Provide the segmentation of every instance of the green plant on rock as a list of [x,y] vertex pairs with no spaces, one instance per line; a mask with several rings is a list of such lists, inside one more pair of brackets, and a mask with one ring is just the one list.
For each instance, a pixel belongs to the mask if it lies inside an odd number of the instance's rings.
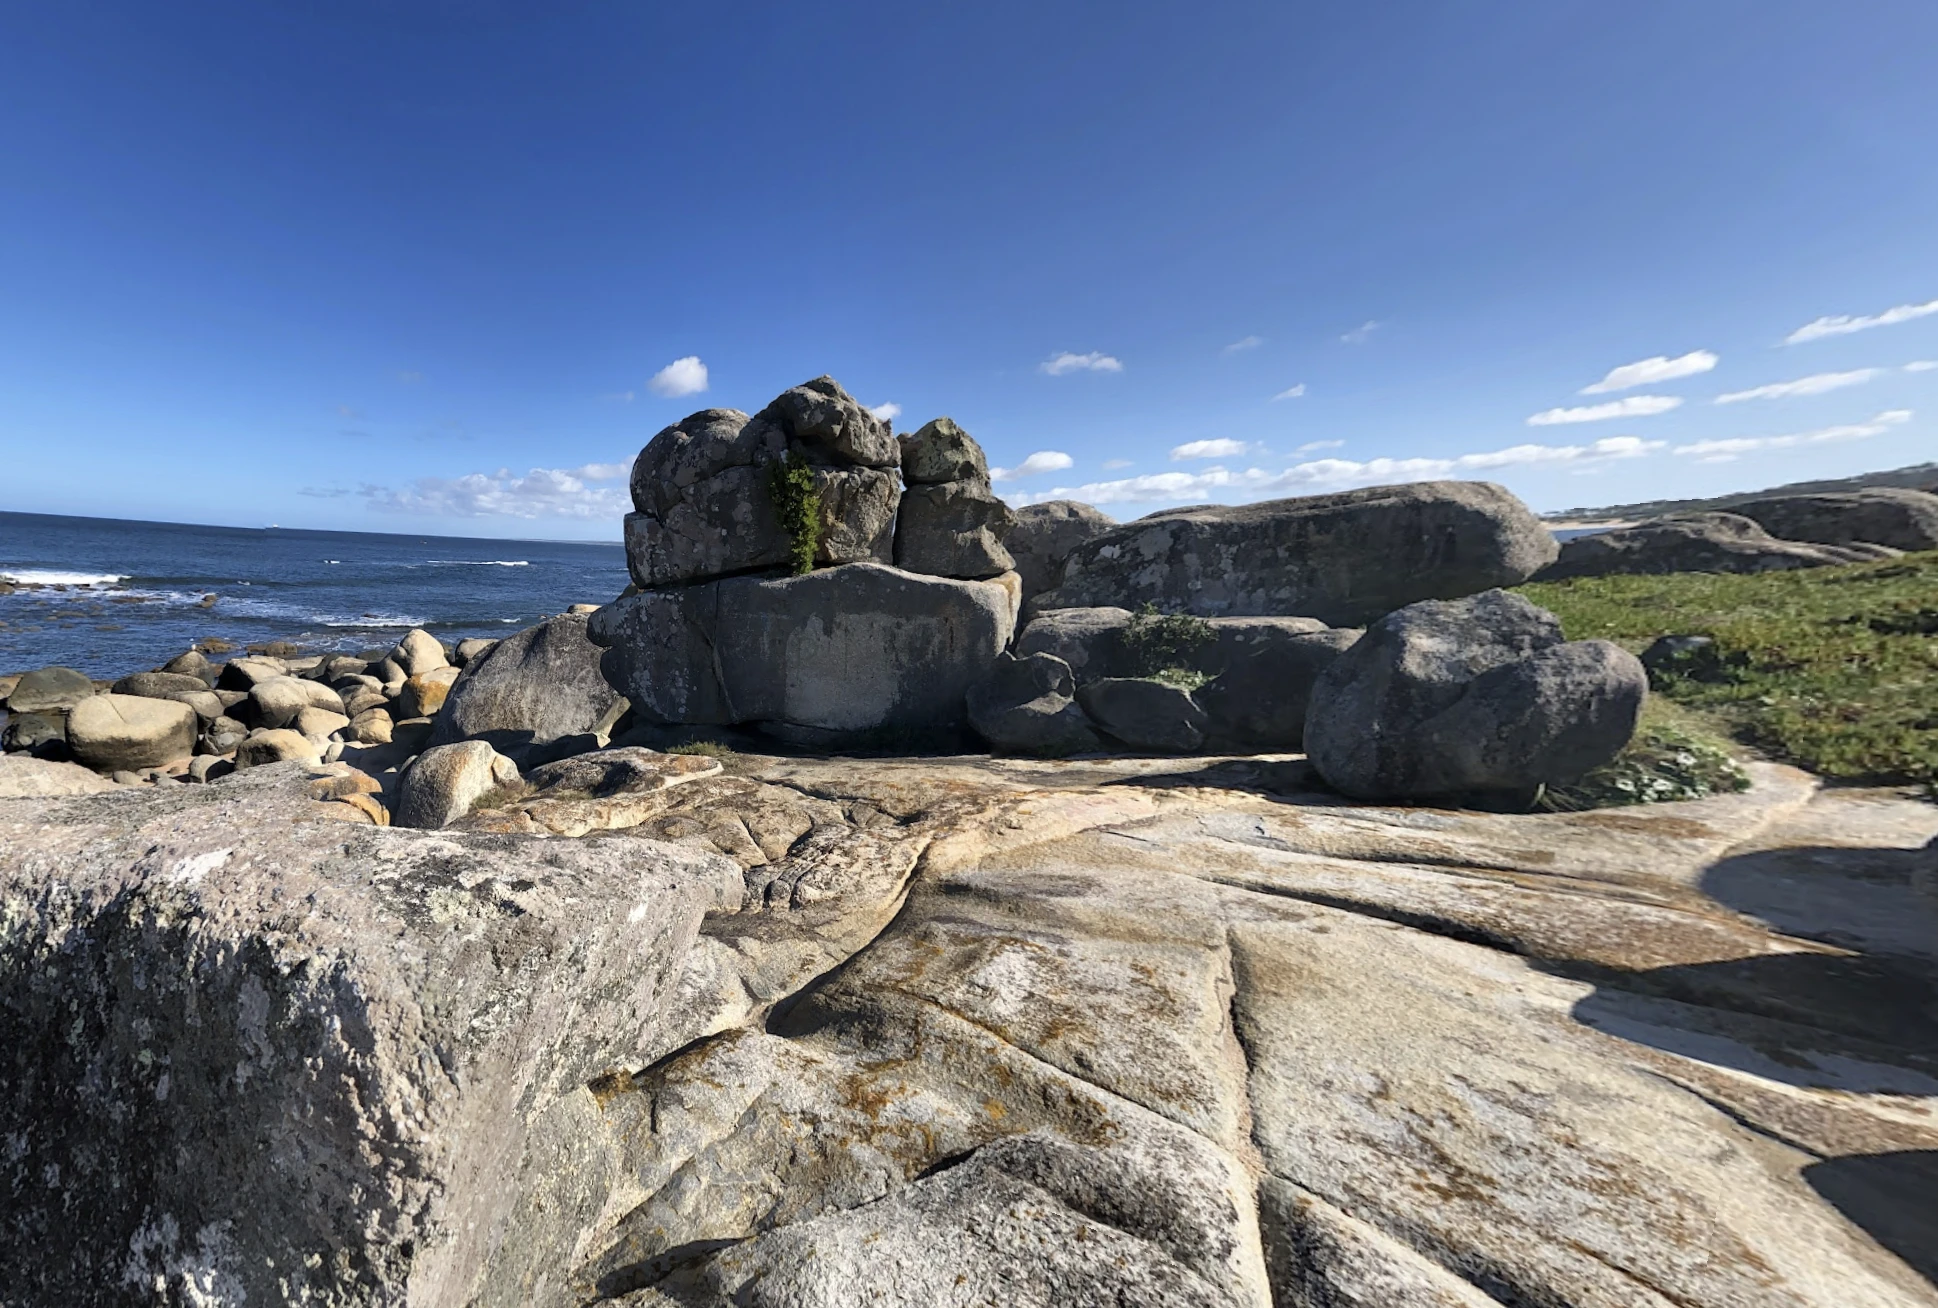
[[1690,716],[1652,698],[1633,738],[1617,757],[1574,782],[1546,789],[1539,806],[1559,812],[1653,803],[1692,800],[1748,789],[1751,781],[1729,744]]
[[1215,639],[1215,631],[1206,620],[1184,613],[1166,614],[1160,612],[1153,602],[1146,601],[1134,614],[1120,636],[1129,675],[1156,679],[1193,690],[1207,679],[1190,666],[1198,650]]
[[785,458],[768,463],[768,486],[778,524],[790,539],[790,571],[796,575],[804,575],[812,571],[823,533],[823,506],[812,468],[800,454],[792,452]]

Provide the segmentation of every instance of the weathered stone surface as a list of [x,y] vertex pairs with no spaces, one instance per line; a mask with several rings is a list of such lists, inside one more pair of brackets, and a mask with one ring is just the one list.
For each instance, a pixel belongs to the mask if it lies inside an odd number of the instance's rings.
[[394,647],[389,656],[403,671],[407,678],[447,666],[449,662],[442,644],[433,635],[421,629],[411,629]]
[[1302,752],[1306,720],[1313,686],[1338,656],[1360,639],[1361,631],[1350,629],[1327,629],[1318,631],[1276,634],[1271,639],[1233,640],[1236,651],[1225,660],[1223,670],[1192,694],[1206,716],[1207,749],[1241,752],[1265,751]]
[[205,687],[213,687],[217,677],[217,671],[204,654],[199,650],[191,649],[171,659],[163,665],[161,672],[193,676],[202,681]]
[[[384,708],[390,701],[380,685],[367,685],[352,683],[338,688],[341,710],[347,716],[353,719],[371,710]],[[366,681],[374,679],[362,678]]]
[[314,740],[329,737],[349,727],[350,719],[342,713],[306,705],[297,715],[291,726],[299,733]]
[[42,713],[65,713],[82,701],[99,692],[85,674],[70,668],[51,666],[23,674],[7,698],[8,712],[15,714]]
[[226,707],[212,690],[176,692],[163,697],[188,705],[201,721],[205,723],[211,722],[226,715]]
[[[1139,666],[1126,644],[1125,635],[1134,618],[1128,609],[1108,607],[1040,610],[1027,624],[1016,641],[1018,654],[1051,653],[1068,662],[1080,683],[1107,677],[1135,677],[1161,670]],[[1182,668],[1213,678],[1256,654],[1295,644],[1308,635],[1329,631],[1324,623],[1312,618],[1252,616],[1203,620],[1209,639],[1192,647],[1180,662]]]
[[1091,506],[1072,501],[1051,501],[1012,509],[1013,522],[1003,542],[1015,560],[1026,602],[1062,583],[1065,560],[1079,546],[1117,526],[1115,520]]
[[1313,688],[1305,732],[1306,752],[1328,783],[1357,798],[1423,801],[1530,797],[1541,784],[1571,781],[1614,756],[1632,736],[1647,690],[1647,675],[1635,656],[1605,640],[1564,643],[1558,619],[1518,595],[1493,590],[1467,600],[1422,602],[1387,616],[1329,664]]
[[901,495],[893,545],[896,565],[907,571],[948,577],[987,578],[1013,570],[1014,560],[1002,543],[1013,521],[1010,509],[989,490],[986,483],[959,481],[912,486]]
[[472,661],[490,650],[496,644],[496,640],[484,638],[470,638],[457,643],[454,653],[456,663],[460,666],[467,666]]
[[248,656],[234,659],[223,665],[216,684],[219,689],[248,692],[260,682],[290,675],[283,660],[265,656]]
[[262,679],[250,689],[249,698],[254,707],[255,719],[261,726],[272,729],[290,726],[303,709],[312,707],[332,712],[341,710],[342,702],[339,694],[321,683],[287,675]]
[[314,763],[320,759],[320,749],[316,742],[289,728],[258,730],[235,745],[235,768],[242,769],[270,764],[291,761]]
[[345,734],[347,739],[363,744],[389,744],[392,738],[393,720],[388,712],[382,707],[373,707],[365,710],[352,719]]
[[17,753],[55,761],[67,760],[70,756],[66,741],[66,712],[14,712],[9,714],[0,737],[0,748],[9,754]]
[[1080,685],[1075,696],[1090,720],[1103,732],[1133,748],[1167,752],[1191,752],[1204,743],[1208,718],[1187,689],[1146,678],[1106,678]]
[[83,699],[68,715],[65,737],[76,762],[100,771],[131,770],[153,767],[193,754],[198,718],[189,706],[174,701],[111,693]]
[[1756,521],[1771,535],[1781,539],[1841,546],[1876,544],[1904,551],[1938,550],[1938,495],[1914,489],[1877,487],[1853,491],[1770,497],[1730,505],[1729,513]]
[[1860,562],[1876,556],[1875,552],[1777,539],[1752,520],[1734,513],[1702,513],[1656,519],[1632,527],[1573,538],[1562,545],[1558,559],[1538,575],[1541,580],[1626,574],[1661,574],[1686,572],[1754,573]]
[[461,674],[459,669],[447,665],[411,676],[405,681],[397,700],[398,711],[404,717],[428,717],[438,714]]
[[81,795],[115,789],[112,782],[86,767],[73,763],[35,758],[25,752],[0,755],[0,799]]
[[396,826],[428,829],[441,827],[468,813],[480,797],[497,788],[513,785],[520,780],[515,762],[499,754],[484,741],[467,741],[431,747],[419,755],[400,780],[398,801],[393,819]]
[[884,469],[899,468],[902,452],[888,425],[874,417],[831,377],[823,376],[784,392],[751,421],[774,427],[814,462]]
[[1008,642],[1014,626],[1014,592],[1005,584],[923,577],[875,564],[853,564],[786,579],[740,578],[625,597],[592,616],[587,634],[608,649],[602,664],[607,681],[622,691],[643,721],[697,724],[767,723],[838,733],[946,727],[963,721],[965,690],[987,673]]
[[480,738],[508,756],[519,757],[527,748],[595,730],[622,697],[604,678],[600,669],[602,650],[586,637],[587,615],[569,614],[546,621],[506,639],[472,659],[451,688],[436,718],[432,739],[435,745]]
[[1426,482],[1238,506],[1204,506],[1155,514],[1093,537],[1069,554],[1061,584],[1037,600],[1040,608],[1155,605],[1163,611],[1188,611],[1202,616],[1272,614],[1314,617],[1330,625],[1354,626],[1421,599],[1454,598],[1525,580],[1556,557],[1553,535],[1520,501],[1499,486],[1482,482]]
[[1017,658],[1005,653],[987,678],[970,688],[966,697],[970,726],[997,751],[1057,757],[1100,749],[1103,744],[1074,697],[1076,684],[1069,665],[1052,654],[1036,653]]
[[[524,779],[529,793],[496,807],[455,820],[459,829],[517,834],[544,834],[577,837],[589,832],[633,829],[679,805],[664,793],[673,788],[722,774],[721,762],[704,756],[664,754],[638,747],[616,747],[589,752],[535,767]],[[797,836],[809,829],[804,824],[789,836]]]
[[989,472],[986,457],[979,444],[950,418],[944,417],[928,422],[915,432],[899,438],[902,475],[910,487],[967,481],[988,490]]
[[816,488],[822,502],[822,538],[815,557],[818,566],[864,561],[889,562],[892,556],[895,524],[901,490],[893,472],[872,468],[816,468],[813,472]]
[[208,683],[201,677],[184,673],[164,672],[138,672],[113,683],[113,693],[127,695],[167,699],[172,698],[181,693],[208,693]]

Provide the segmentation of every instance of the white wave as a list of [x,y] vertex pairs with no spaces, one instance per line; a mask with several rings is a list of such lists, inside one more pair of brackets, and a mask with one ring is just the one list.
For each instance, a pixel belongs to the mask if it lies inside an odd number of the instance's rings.
[[336,628],[411,628],[423,626],[429,620],[409,615],[370,613],[353,618],[336,615],[312,615],[311,621],[325,627]]
[[0,580],[22,585],[66,586],[70,587],[116,584],[129,579],[129,574],[93,574],[47,570],[19,569],[15,570],[0,570]]
[[529,561],[519,560],[426,560],[423,566],[486,566],[517,567],[530,566]]

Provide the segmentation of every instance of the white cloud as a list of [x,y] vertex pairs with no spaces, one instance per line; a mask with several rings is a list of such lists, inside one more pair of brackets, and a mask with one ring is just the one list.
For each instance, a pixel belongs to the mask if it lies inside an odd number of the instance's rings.
[[1911,410],[1891,410],[1879,413],[1867,423],[1834,426],[1807,432],[1765,437],[1738,438],[1701,441],[1674,447],[1672,453],[1697,459],[1702,462],[1728,462],[1743,454],[1769,450],[1866,439],[1883,433],[1910,420],[1914,416]]
[[1705,350],[1697,350],[1678,357],[1656,356],[1611,369],[1601,381],[1583,388],[1580,394],[1597,394],[1610,393],[1643,385],[1650,385],[1708,372],[1716,367],[1719,359],[1715,353]]
[[636,398],[636,394],[633,390],[628,391],[602,394],[599,398],[602,400],[624,404],[629,404]]
[[1374,332],[1384,324],[1376,320],[1368,320],[1359,327],[1345,333],[1339,338],[1343,343],[1356,345],[1366,343]]
[[1788,345],[1902,323],[1938,313],[1938,299],[1919,304],[1901,304],[1875,315],[1863,316],[1841,315],[1821,317],[1793,331],[1782,343]]
[[1916,373],[1938,370],[1938,360],[1923,360],[1907,363],[1904,367],[1904,371]]
[[1025,504],[1069,497],[1097,505],[1131,502],[1198,502],[1221,493],[1251,499],[1354,486],[1404,482],[1529,465],[1587,466],[1644,456],[1664,447],[1666,443],[1619,435],[1582,445],[1556,446],[1529,444],[1448,458],[1373,459],[1364,462],[1332,458],[1309,461],[1274,472],[1253,467],[1237,472],[1218,465],[1198,473],[1171,472],[1065,487],[1014,497],[1012,503]]
[[1107,470],[1115,470],[1132,466],[1133,462],[1132,460],[1118,458],[1103,461],[1102,467]]
[[1562,425],[1631,417],[1653,416],[1679,407],[1684,401],[1678,397],[1642,395],[1590,406],[1551,409],[1530,416],[1526,421],[1532,426]]
[[1301,382],[1276,394],[1271,398],[1275,401],[1302,397],[1306,392],[1306,385]]
[[1244,455],[1251,448],[1248,443],[1230,438],[1217,438],[1188,442],[1172,448],[1169,455],[1172,461],[1212,458],[1226,458]]
[[1247,351],[1256,348],[1264,343],[1263,338],[1256,335],[1249,335],[1222,348],[1224,354],[1230,354]]
[[708,369],[698,356],[685,356],[674,361],[654,374],[647,384],[652,391],[664,397],[675,398],[705,392],[708,388]]
[[1083,370],[1115,373],[1124,370],[1121,362],[1112,356],[1096,352],[1080,354],[1063,351],[1039,365],[1040,371],[1052,376],[1058,376],[1074,371]]
[[606,463],[592,463],[570,470],[568,475],[587,481],[603,481],[629,478],[633,463],[632,459],[624,462]]
[[523,476],[513,476],[507,469],[452,478],[420,478],[401,490],[365,484],[359,492],[380,511],[458,517],[607,519],[616,522],[632,507],[626,488],[587,486],[587,480],[608,480],[621,476],[630,465],[608,464],[569,470],[533,468]]
[[1882,368],[1868,368],[1844,372],[1818,374],[1786,382],[1774,383],[1741,391],[1722,394],[1713,401],[1718,404],[1733,403],[1756,399],[1774,399],[1816,395],[1842,388],[1867,382],[1883,372]]
[[869,407],[868,412],[877,419],[885,422],[890,421],[900,416],[903,411],[899,404],[890,402],[875,406]]
[[1014,469],[994,468],[990,470],[991,479],[997,481],[1008,480],[1042,473],[1067,469],[1073,466],[1074,460],[1069,454],[1057,451],[1038,451],[1027,456],[1023,462]]
[[1294,450],[1294,454],[1304,454],[1329,449],[1341,448],[1347,443],[1343,440],[1320,440],[1305,443],[1299,446]]

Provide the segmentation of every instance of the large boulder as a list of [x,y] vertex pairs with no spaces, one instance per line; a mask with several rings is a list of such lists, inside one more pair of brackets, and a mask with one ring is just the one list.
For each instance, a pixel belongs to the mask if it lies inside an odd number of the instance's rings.
[[755,417],[725,409],[702,410],[659,432],[634,461],[630,484],[635,511],[624,520],[627,557],[634,583],[646,589],[783,565],[789,561],[793,544],[778,520],[770,486],[770,465],[793,456],[809,463],[821,503],[823,532],[816,561],[828,564],[889,557],[899,487],[894,471],[900,451],[887,428],[826,377],[786,392]]
[[426,749],[402,776],[393,822],[397,827],[439,828],[468,813],[478,800],[494,789],[515,785],[521,776],[515,762],[497,753],[485,741],[464,741]]
[[407,678],[447,666],[449,661],[443,646],[435,637],[420,628],[410,630],[387,656],[402,669]]
[[895,565],[907,571],[940,576],[982,579],[1013,571],[1013,559],[1003,543],[1011,521],[1010,509],[983,483],[960,481],[939,484],[910,486],[901,497],[895,535]]
[[1565,642],[1558,619],[1518,595],[1496,590],[1463,600],[1421,602],[1390,614],[1331,662],[1313,686],[1305,729],[1306,753],[1327,782],[1348,795],[1367,800],[1525,803],[1544,784],[1572,781],[1615,756],[1631,737],[1647,692],[1647,675],[1636,657],[1608,641]]
[[433,730],[433,743],[440,745],[468,739],[482,739],[501,752],[516,757],[532,746],[595,730],[620,701],[620,694],[604,679],[599,666],[603,651],[586,637],[588,616],[568,613],[522,631],[470,659],[446,698]]
[[1026,604],[1038,594],[1056,588],[1062,582],[1066,558],[1079,546],[1117,526],[1116,521],[1094,507],[1074,501],[1052,501],[1012,509],[1013,522],[1003,542],[1015,561]]
[[587,635],[608,650],[601,662],[606,679],[631,701],[635,715],[647,722],[686,724],[764,723],[782,731],[844,735],[953,727],[963,721],[965,691],[986,675],[1011,639],[1016,609],[1014,578],[973,581],[920,576],[874,563],[858,563],[788,578],[735,577],[705,584],[626,596],[592,616]]
[[1777,539],[1752,519],[1733,513],[1712,512],[1666,517],[1625,528],[1576,537],[1561,545],[1558,558],[1538,575],[1542,581],[1625,574],[1653,575],[1685,572],[1754,573],[1816,567],[1866,561],[1876,553],[1844,547]]
[[459,669],[447,665],[413,675],[404,682],[398,697],[398,708],[403,717],[429,717],[439,712],[461,674]]
[[1092,722],[1105,733],[1131,747],[1165,753],[1186,753],[1204,745],[1208,718],[1187,689],[1150,678],[1106,678],[1077,687],[1077,700]]
[[59,761],[68,759],[70,755],[66,742],[66,712],[10,712],[5,721],[4,730],[0,730],[0,749],[9,754],[25,754],[37,758]]
[[193,755],[199,718],[188,705],[173,701],[110,693],[83,699],[68,715],[66,737],[75,761],[99,771],[136,770],[158,766]]
[[250,689],[249,696],[258,724],[266,728],[275,729],[290,726],[304,709],[312,707],[334,712],[341,710],[342,702],[338,693],[320,683],[301,678],[284,675],[263,680]]
[[113,682],[112,693],[154,698],[169,699],[183,693],[209,693],[207,680],[195,675],[162,671],[136,673]]
[[1553,535],[1516,497],[1493,483],[1442,481],[1383,487],[1239,506],[1201,506],[1151,515],[1095,536],[1069,554],[1061,584],[1037,600],[1039,608],[1141,605],[1204,615],[1282,614],[1314,617],[1330,625],[1354,626],[1419,600],[1454,598],[1525,580],[1556,557]]
[[7,699],[7,710],[13,714],[64,714],[84,700],[99,693],[86,674],[71,668],[50,666],[21,675]]
[[1312,618],[1255,616],[1206,619],[1161,615],[1135,615],[1125,608],[1109,607],[1041,610],[1027,623],[1017,640],[1017,654],[1051,653],[1068,663],[1081,684],[1107,677],[1143,677],[1171,668],[1214,678],[1253,654],[1329,630],[1324,623]]
[[1193,692],[1193,698],[1206,714],[1207,749],[1232,752],[1302,751],[1312,689],[1330,665],[1362,636],[1360,630],[1339,628],[1299,633],[1256,644],[1233,654],[1213,679]]
[[1754,520],[1773,536],[1786,540],[1841,546],[1875,544],[1906,551],[1938,550],[1938,495],[1914,489],[1877,487],[1853,491],[1767,497],[1731,505],[1728,512]]
[[0,754],[0,799],[81,795],[115,790],[114,783],[86,767],[74,763],[36,758],[24,753]]
[[1051,756],[1062,756],[1099,749],[1102,743],[1075,698],[1076,684],[1069,665],[1047,652],[1017,658],[1005,652],[990,675],[969,689],[966,700],[970,727],[998,752]]
[[902,475],[909,486],[942,484],[963,481],[989,485],[989,472],[985,453],[974,439],[951,418],[943,417],[929,422],[915,432],[898,438]]

